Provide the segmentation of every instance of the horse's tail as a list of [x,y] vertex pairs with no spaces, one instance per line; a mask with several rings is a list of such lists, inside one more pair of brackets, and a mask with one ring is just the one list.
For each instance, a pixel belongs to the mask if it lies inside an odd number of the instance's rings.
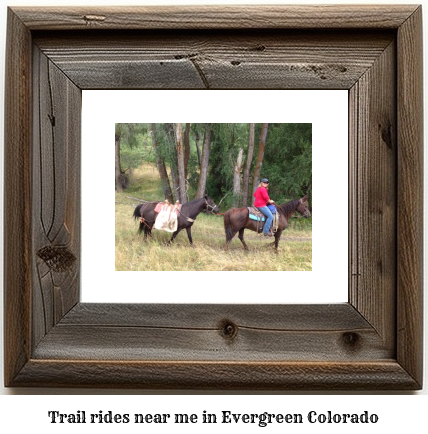
[[[144,204],[139,204],[135,209],[133,215],[134,219],[136,220],[138,219],[139,221],[141,218],[141,208],[142,208]],[[140,221],[140,223],[138,231],[139,235],[143,230],[144,228],[144,224]]]
[[230,218],[231,212],[232,214],[232,209],[226,212],[224,216],[224,225],[226,238],[226,242],[230,241],[233,237],[234,234],[233,234],[231,226]]
[[133,216],[135,220],[140,219],[141,215],[140,212],[141,208],[143,205],[144,204],[140,204],[138,205],[137,205],[133,213]]

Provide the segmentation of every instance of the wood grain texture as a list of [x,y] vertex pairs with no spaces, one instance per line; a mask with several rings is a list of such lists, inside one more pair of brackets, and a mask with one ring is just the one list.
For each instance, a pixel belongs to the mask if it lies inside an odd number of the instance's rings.
[[227,88],[238,89],[349,89],[372,65],[394,38],[394,34],[388,30],[383,33],[357,32],[322,32],[313,30],[305,32],[278,31],[272,32],[260,31],[253,34],[229,31],[157,32],[122,33],[120,37],[117,33],[107,33],[98,38],[89,36],[89,32],[82,32],[79,37],[64,37],[56,32],[35,37],[35,43],[76,85],[83,89],[109,88],[114,89],[152,88],[159,89],[223,89]]
[[31,190],[30,167],[31,155],[29,145],[31,134],[29,126],[31,115],[30,91],[31,75],[31,40],[29,31],[14,14],[9,11],[7,29],[7,45],[15,47],[6,51],[5,90],[5,109],[4,200],[4,286],[5,290],[4,301],[5,340],[4,345],[5,358],[4,369],[5,384],[9,383],[23,367],[30,356],[31,340],[30,336],[31,288],[31,217]]
[[65,325],[112,326],[170,328],[184,328],[217,330],[224,321],[229,321],[241,327],[248,327],[256,329],[277,330],[330,330],[348,331],[352,329],[368,329],[372,328],[358,312],[358,311],[347,303],[323,305],[297,304],[286,305],[254,304],[256,305],[198,304],[183,305],[179,304],[130,304],[78,303],[61,322]]
[[62,387],[79,387],[165,389],[185,389],[260,390],[392,390],[413,390],[419,386],[397,362],[389,361],[358,363],[303,362],[299,363],[275,362],[149,362],[118,361],[114,362],[96,360],[91,362],[72,360],[63,361],[53,360],[31,360],[15,379],[15,386]]
[[78,259],[80,252],[80,155],[81,91],[44,55],[34,46],[33,53],[33,93],[34,97],[33,118],[33,201],[32,205],[33,219],[32,233],[33,239],[33,248],[36,253],[33,257],[34,286],[33,293],[33,309],[44,314],[33,317],[33,347],[39,342],[79,300],[80,275]]
[[275,29],[354,28],[396,29],[413,13],[417,6],[413,5],[275,5],[268,6],[256,5],[235,6],[220,5],[208,6],[118,7],[48,7],[44,8],[14,7],[13,9],[25,25],[32,30],[41,29],[45,30],[84,29],[198,29]]
[[420,7],[400,28],[398,34],[398,87],[397,91],[398,109],[398,138],[400,145],[398,152],[398,254],[397,261],[398,267],[397,298],[399,306],[397,322],[397,359],[419,383],[422,383],[423,357],[423,347],[417,343],[422,341],[423,319],[423,227],[424,214],[423,207],[423,76],[422,53],[422,8]]
[[396,290],[396,204],[397,160],[396,85],[395,64],[396,52],[395,43],[391,42],[374,64],[358,81],[350,93],[350,123],[354,133],[350,138],[350,164],[351,206],[350,210],[351,271],[350,301],[377,331],[384,341],[392,350],[395,346],[396,308],[395,294]]
[[[7,386],[30,386],[261,389],[417,389],[422,387],[422,100],[421,10],[417,6],[371,6],[155,8],[16,8],[9,10],[6,87],[5,224],[8,229],[5,233],[5,382]],[[350,110],[349,303],[332,305],[110,305],[79,303],[80,208],[80,91],[85,88],[245,88],[348,88]]]
[[[102,360],[193,361],[245,361],[249,362],[286,361],[341,361],[348,362],[389,359],[394,358],[394,352],[387,348],[379,335],[351,305],[345,304],[329,306],[317,305],[282,306],[278,305],[139,305],[80,304],[41,342],[33,354],[33,358],[44,359]],[[227,327],[233,327],[233,333],[227,333]]]

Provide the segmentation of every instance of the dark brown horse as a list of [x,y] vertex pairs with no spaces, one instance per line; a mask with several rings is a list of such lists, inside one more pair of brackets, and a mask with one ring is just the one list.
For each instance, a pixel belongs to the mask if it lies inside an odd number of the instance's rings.
[[[191,232],[191,228],[198,215],[205,209],[209,212],[218,213],[219,209],[212,199],[207,194],[202,198],[197,199],[182,205],[177,221],[178,225],[170,240],[167,244],[170,245],[182,229],[186,229],[190,245],[193,245]],[[144,241],[146,241],[148,236],[152,237],[151,231],[155,222],[158,213],[155,212],[155,207],[160,202],[148,202],[137,206],[134,211],[133,216],[136,219],[140,219],[139,231],[140,235],[144,229]]]
[[[238,238],[240,239],[246,251],[250,250],[244,240],[244,230],[247,229],[258,232],[262,232],[264,223],[262,222],[258,222],[249,218],[249,213],[248,208],[234,208],[227,211],[224,216],[224,223],[226,238],[226,245],[225,249],[228,250],[228,247],[233,237],[239,232]],[[311,216],[307,199],[307,195],[302,198],[294,200],[282,205],[275,204],[276,209],[279,214],[279,218],[277,231],[275,233],[275,241],[270,244],[275,245],[275,253],[278,253],[278,244],[284,229],[288,226],[288,222],[290,218],[296,211],[306,218]]]

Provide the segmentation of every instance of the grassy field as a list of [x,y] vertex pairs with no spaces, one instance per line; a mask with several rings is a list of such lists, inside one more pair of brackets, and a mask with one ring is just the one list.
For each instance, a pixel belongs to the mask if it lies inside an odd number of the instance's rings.
[[274,254],[274,248],[267,246],[274,238],[267,239],[251,231],[245,231],[244,237],[251,252],[245,252],[237,236],[233,239],[228,252],[224,252],[225,240],[223,217],[201,213],[192,227],[192,235],[194,247],[190,247],[186,231],[180,232],[173,244],[167,248],[166,243],[173,234],[162,231],[153,230],[153,237],[145,243],[142,236],[137,234],[139,223],[131,217],[135,207],[139,202],[135,198],[147,200],[161,200],[163,196],[155,167],[144,166],[134,171],[131,187],[122,193],[116,193],[116,205],[115,258],[117,271],[269,271],[310,271],[312,267],[312,229],[300,229],[299,219],[293,219],[289,227],[283,233],[279,246],[279,255]]

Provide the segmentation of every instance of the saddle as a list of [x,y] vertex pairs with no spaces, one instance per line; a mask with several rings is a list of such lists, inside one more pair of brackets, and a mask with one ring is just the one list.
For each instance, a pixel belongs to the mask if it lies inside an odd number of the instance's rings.
[[[247,207],[249,211],[249,218],[253,220],[258,221],[264,222],[266,219],[263,213],[256,208],[257,207],[251,206],[253,207]],[[276,207],[272,205],[268,206],[274,216],[274,221],[275,219],[275,215],[277,214]]]
[[164,202],[159,202],[156,206],[154,210],[155,213],[160,213],[161,210],[164,211],[171,213],[174,212],[178,215],[179,211],[180,211],[182,206],[181,204],[177,206],[178,205],[171,204]]
[[[263,213],[259,211],[256,207],[252,206],[251,207],[247,207],[249,211],[249,218],[258,222],[258,226],[260,221],[261,222],[265,222],[266,218]],[[274,233],[277,231],[279,220],[279,214],[276,209],[277,208],[273,205],[268,205],[268,206],[272,213],[274,218],[270,229],[271,232]],[[262,223],[262,228],[264,224],[265,223]]]

